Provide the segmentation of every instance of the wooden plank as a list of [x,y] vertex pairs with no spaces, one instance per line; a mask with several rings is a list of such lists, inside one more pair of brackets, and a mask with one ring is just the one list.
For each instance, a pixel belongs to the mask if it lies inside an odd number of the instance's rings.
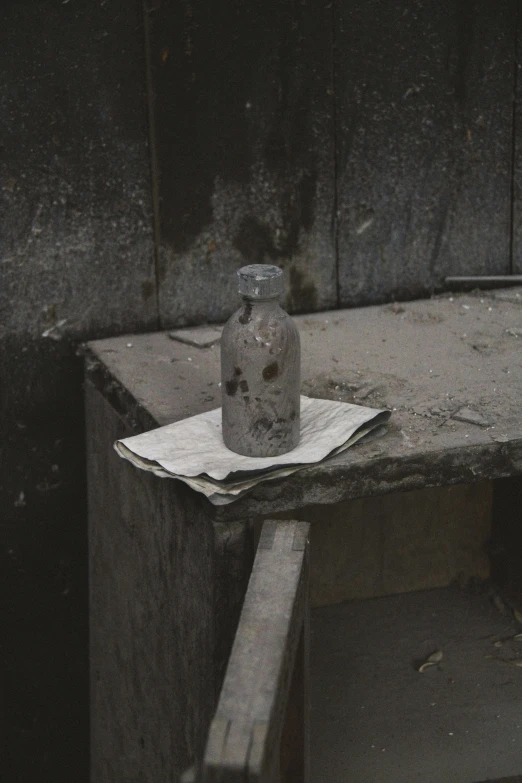
[[156,183],[161,316],[163,325],[223,321],[238,305],[235,270],[247,262],[273,262],[285,268],[289,309],[307,312],[336,304],[335,251],[331,227],[334,198],[334,171],[331,75],[332,8],[317,0],[303,4],[291,0],[206,2],[202,0],[148,2],[147,28],[152,105],[151,110]]
[[310,772],[310,667],[309,641],[310,627],[309,611],[306,611],[305,617],[294,666],[280,748],[280,772],[281,780],[290,783],[309,780]]
[[[279,777],[279,747],[293,668],[300,637],[302,642],[299,664],[303,667],[307,661],[306,625],[302,636],[307,610],[308,569],[307,524],[294,521],[274,522],[264,522],[264,530],[254,564],[215,717],[211,726],[202,768],[202,779],[207,783],[242,781],[271,781]],[[306,727],[297,738],[302,754],[301,771],[306,782]],[[289,774],[280,781],[292,780],[290,773],[297,768],[287,752],[285,766]],[[302,699],[303,717],[307,714],[306,695]]]
[[359,0],[337,3],[336,69],[339,275],[340,301],[344,306],[423,296],[443,285],[445,275],[472,274],[505,274],[509,271],[510,237],[513,77],[515,2],[509,0],[501,8],[487,0],[465,3],[454,0],[420,0],[413,5],[384,3],[379,0]]
[[521,524],[522,514],[522,475],[500,480],[494,483],[492,535],[490,545],[490,552],[492,563],[492,579],[501,589],[503,594],[522,612],[522,528]]
[[112,442],[133,432],[96,388],[86,382],[89,486],[90,560],[91,762],[92,781],[103,783],[110,781],[156,783],[160,780],[176,780],[184,769],[201,757],[234,634],[253,559],[253,538],[247,523],[213,527],[209,504],[179,482],[162,481],[128,465],[114,453]]
[[100,394],[86,383],[89,475],[91,723],[91,778],[94,782],[175,779],[201,749],[203,725],[211,719],[214,703],[211,575],[212,528],[196,510],[190,516],[191,524],[183,525],[183,496],[169,498],[162,483],[123,464],[111,447],[113,440],[129,433],[127,428]]
[[465,584],[470,578],[487,579],[490,573],[488,549],[492,531],[492,509],[493,481],[470,484],[429,488],[377,497],[366,497],[331,506],[326,515],[324,507],[318,506],[299,511],[300,518],[311,523],[311,604],[317,606],[355,599],[361,599],[446,586],[457,580]]

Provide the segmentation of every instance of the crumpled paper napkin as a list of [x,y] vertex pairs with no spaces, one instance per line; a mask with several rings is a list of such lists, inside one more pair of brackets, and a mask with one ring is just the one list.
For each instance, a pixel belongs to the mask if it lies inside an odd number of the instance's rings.
[[376,409],[335,401],[301,396],[301,424],[299,445],[288,453],[275,457],[252,458],[234,453],[224,445],[221,430],[221,407],[136,436],[115,442],[114,446],[118,454],[139,468],[159,476],[179,479],[207,497],[215,506],[233,502],[261,482],[286,476],[347,448],[385,423],[390,418],[390,411]]

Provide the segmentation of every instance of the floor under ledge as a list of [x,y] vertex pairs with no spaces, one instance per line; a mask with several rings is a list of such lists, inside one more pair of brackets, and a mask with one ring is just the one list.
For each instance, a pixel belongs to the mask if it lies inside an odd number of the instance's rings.
[[[341,604],[312,610],[311,631],[311,755],[313,783],[474,783],[522,774],[522,670],[512,662],[522,658],[522,643],[511,638],[522,629],[510,615],[504,617],[484,591],[454,587]],[[443,652],[441,664],[419,673],[416,666],[437,649]]]

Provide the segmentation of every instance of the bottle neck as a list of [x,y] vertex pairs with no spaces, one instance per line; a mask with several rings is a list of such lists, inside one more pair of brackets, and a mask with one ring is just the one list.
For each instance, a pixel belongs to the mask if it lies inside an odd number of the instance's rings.
[[278,309],[280,306],[279,297],[263,298],[253,298],[242,295],[241,298],[244,304],[252,308],[259,306],[261,306],[265,309]]

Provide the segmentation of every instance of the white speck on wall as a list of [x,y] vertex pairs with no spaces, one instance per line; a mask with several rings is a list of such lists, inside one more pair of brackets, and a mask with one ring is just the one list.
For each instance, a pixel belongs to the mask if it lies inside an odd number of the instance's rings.
[[356,230],[356,235],[360,235],[366,231],[373,223],[374,222],[374,218],[369,218],[369,219],[363,222]]

